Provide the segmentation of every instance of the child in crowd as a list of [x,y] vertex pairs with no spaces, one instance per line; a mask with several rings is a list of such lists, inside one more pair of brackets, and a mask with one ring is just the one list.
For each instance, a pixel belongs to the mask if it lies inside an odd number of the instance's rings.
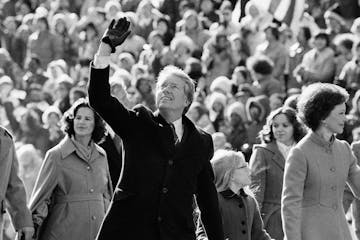
[[[222,218],[224,233],[224,239],[238,240],[243,239],[253,239],[260,240],[271,239],[270,237],[264,228],[257,202],[247,187],[251,183],[250,178],[250,171],[242,153],[229,150],[218,150],[215,153],[211,161],[215,177],[215,185],[218,192],[219,206]],[[200,220],[198,218],[197,229],[198,239],[207,239]]]

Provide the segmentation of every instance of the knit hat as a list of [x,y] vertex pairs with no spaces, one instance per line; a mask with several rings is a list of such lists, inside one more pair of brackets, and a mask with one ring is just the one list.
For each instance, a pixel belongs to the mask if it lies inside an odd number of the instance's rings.
[[208,109],[212,109],[212,105],[213,106],[215,102],[218,102],[223,105],[224,109],[225,108],[227,100],[226,96],[224,94],[217,92],[213,92],[210,96],[209,94],[208,101],[208,105],[207,103]]
[[231,87],[232,89],[231,82],[226,76],[220,76],[216,78],[215,78],[213,82],[211,83],[210,87],[210,91],[212,92],[216,92],[216,90],[220,90],[222,93],[226,95],[231,93]]
[[58,107],[54,106],[50,106],[43,112],[42,117],[42,121],[44,125],[47,125],[48,123],[48,118],[50,114],[54,113],[58,115],[59,119],[61,119],[62,115],[62,114]]
[[235,113],[242,118],[243,122],[246,122],[248,120],[247,117],[246,110],[244,104],[243,104],[239,102],[235,102],[228,106],[227,111],[226,117],[230,120],[231,114]]

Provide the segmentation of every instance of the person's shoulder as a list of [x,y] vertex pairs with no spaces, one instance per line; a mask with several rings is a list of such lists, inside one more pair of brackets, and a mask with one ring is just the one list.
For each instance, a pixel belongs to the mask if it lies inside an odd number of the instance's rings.
[[351,145],[351,149],[356,150],[360,150],[360,140],[358,141],[352,142]]
[[253,147],[254,151],[256,149],[270,151],[274,148],[276,148],[276,146],[275,142],[271,141],[273,142],[265,142],[258,144],[254,144]]

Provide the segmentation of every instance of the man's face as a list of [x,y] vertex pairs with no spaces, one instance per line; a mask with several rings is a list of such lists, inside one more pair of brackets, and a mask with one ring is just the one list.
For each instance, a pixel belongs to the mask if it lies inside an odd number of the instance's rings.
[[325,47],[326,49],[326,40],[320,37],[316,38],[315,37],[314,44],[315,48],[320,51],[322,51]]
[[159,110],[172,111],[176,111],[183,112],[184,108],[188,105],[188,101],[185,92],[185,83],[182,79],[178,77],[173,75],[169,75],[166,79],[158,83],[156,87],[156,104]]

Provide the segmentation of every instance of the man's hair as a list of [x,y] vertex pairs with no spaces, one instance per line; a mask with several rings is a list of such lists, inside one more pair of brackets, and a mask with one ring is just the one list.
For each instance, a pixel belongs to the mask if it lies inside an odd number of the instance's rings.
[[324,31],[319,31],[314,37],[314,39],[323,39],[327,42],[326,43],[327,48],[330,44],[330,38],[328,34]]
[[159,74],[157,82],[156,88],[158,88],[160,84],[170,76],[175,76],[179,78],[184,81],[185,85],[185,87],[184,91],[188,101],[188,105],[185,108],[183,114],[185,114],[188,110],[190,106],[193,101],[195,89],[195,84],[194,82],[184,71],[177,67],[172,65],[169,65],[164,68],[163,68]]

